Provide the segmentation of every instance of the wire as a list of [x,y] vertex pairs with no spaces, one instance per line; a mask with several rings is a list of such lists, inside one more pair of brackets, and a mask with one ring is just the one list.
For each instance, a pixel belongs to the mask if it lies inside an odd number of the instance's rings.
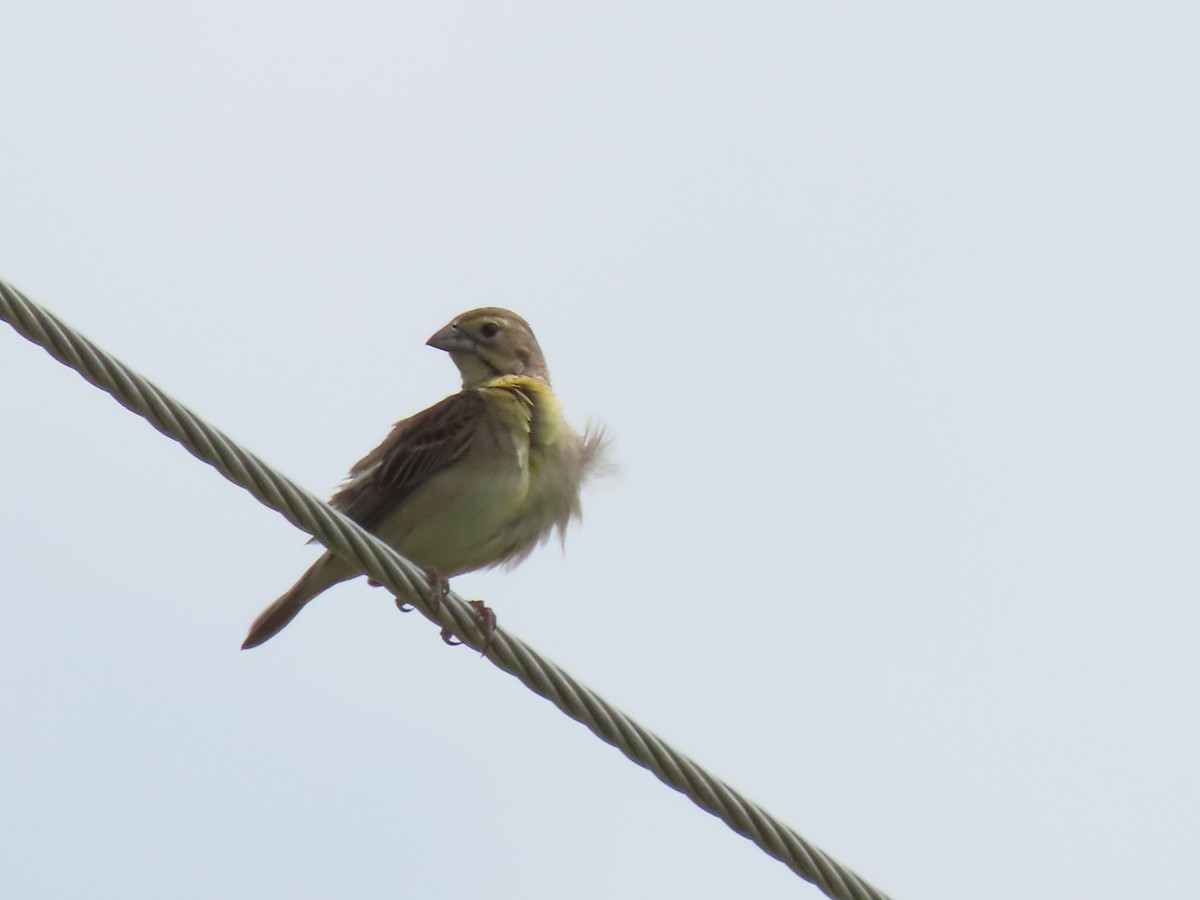
[[[484,639],[474,609],[453,592],[434,608],[432,589],[421,570],[369,533],[276,471],[0,278],[0,314],[13,328],[188,450],[339,555],[343,556],[440,626],[447,627],[469,645],[482,652]],[[653,734],[517,638],[497,628],[485,653],[488,659],[653,774],[833,898],[840,900],[887,900],[887,896]]]

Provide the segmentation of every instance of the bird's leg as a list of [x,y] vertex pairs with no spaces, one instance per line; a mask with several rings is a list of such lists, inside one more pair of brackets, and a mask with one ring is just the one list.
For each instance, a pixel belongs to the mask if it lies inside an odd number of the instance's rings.
[[[480,600],[473,600],[468,603],[475,610],[484,638],[484,643],[482,652],[485,656],[488,651],[497,626],[497,618],[494,612]],[[452,646],[462,645],[462,641],[456,639],[451,631],[447,628],[442,628],[441,635],[444,642]]]

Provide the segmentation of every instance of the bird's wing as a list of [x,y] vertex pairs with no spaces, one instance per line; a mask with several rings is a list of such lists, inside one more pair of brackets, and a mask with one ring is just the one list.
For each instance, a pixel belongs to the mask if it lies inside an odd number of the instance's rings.
[[368,530],[374,529],[432,475],[461,459],[480,430],[483,418],[487,415],[487,402],[478,391],[464,390],[407,419],[398,422],[382,443],[351,468],[346,483],[331,497],[330,504]]

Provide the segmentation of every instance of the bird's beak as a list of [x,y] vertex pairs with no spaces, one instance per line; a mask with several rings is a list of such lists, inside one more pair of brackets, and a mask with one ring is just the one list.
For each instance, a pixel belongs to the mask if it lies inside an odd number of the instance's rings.
[[476,348],[474,341],[451,323],[440,330],[428,339],[427,345],[448,352],[473,352]]

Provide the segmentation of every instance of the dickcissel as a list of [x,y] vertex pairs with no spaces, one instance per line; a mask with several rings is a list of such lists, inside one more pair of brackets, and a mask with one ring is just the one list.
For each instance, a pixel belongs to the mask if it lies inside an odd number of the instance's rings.
[[[564,418],[540,348],[529,325],[517,314],[501,308],[481,308],[460,315],[426,341],[429,346],[448,352],[462,376],[462,391],[395,425],[383,442],[352,467],[346,480],[332,498],[330,504],[421,567],[442,590],[450,577],[479,569],[519,563],[556,528],[562,536],[570,520],[580,514],[580,488],[601,464],[606,442],[602,429],[590,428],[580,435]],[[301,578],[254,621],[242,649],[258,646],[283,629],[309,601],[333,585],[361,574],[356,566],[327,550]]]

